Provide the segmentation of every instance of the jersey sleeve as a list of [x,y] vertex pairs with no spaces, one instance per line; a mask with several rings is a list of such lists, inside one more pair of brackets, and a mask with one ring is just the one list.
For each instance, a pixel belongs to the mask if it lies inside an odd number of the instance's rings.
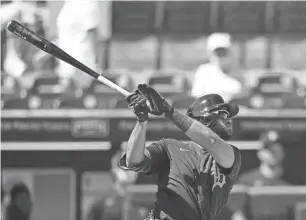
[[241,153],[237,147],[233,146],[232,145],[234,152],[234,163],[232,167],[228,169],[225,168],[219,165],[218,166],[221,172],[227,176],[230,180],[232,182],[236,182],[238,178],[239,173],[241,166]]
[[126,162],[126,154],[123,154],[119,161],[118,166],[125,170],[131,170],[137,172],[142,172],[148,174],[159,173],[164,171],[169,165],[169,159],[168,154],[166,149],[166,145],[164,139],[160,140],[160,141],[153,143],[145,148],[145,156],[143,162],[138,165],[134,167],[130,168],[127,167]]

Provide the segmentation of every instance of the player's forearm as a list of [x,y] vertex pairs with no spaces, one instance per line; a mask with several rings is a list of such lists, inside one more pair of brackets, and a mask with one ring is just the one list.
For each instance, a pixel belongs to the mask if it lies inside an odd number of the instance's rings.
[[170,118],[176,126],[182,130],[190,139],[209,152],[220,165],[226,168],[230,168],[234,162],[234,152],[231,146],[225,142],[216,134],[209,128],[201,123],[193,119],[186,115],[182,114],[175,110]]
[[126,163],[127,167],[132,167],[141,163],[144,159],[144,153],[146,137],[146,131],[147,121],[143,122],[137,122],[131,134],[127,144],[126,155]]

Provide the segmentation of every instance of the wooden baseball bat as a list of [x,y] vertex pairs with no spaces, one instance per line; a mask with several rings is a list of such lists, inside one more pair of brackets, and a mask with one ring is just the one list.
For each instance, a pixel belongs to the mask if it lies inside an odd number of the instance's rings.
[[30,30],[21,24],[14,20],[13,20],[8,23],[7,29],[11,32],[40,49],[71,65],[93,77],[102,83],[124,95],[126,97],[130,95],[131,93],[122,88],[104,77],[91,69],[71,56],[55,45],[41,36]]

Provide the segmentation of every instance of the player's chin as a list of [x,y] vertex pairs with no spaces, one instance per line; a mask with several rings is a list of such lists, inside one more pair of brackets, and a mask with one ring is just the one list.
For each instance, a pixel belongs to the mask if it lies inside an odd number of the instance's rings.
[[233,129],[231,124],[230,124],[228,125],[227,125],[225,129],[226,129],[226,133],[231,136],[233,132]]

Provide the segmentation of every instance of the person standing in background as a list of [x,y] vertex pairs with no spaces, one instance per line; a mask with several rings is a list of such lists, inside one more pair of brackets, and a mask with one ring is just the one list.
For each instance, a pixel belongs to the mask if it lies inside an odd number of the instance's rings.
[[[247,187],[260,186],[277,186],[288,185],[290,184],[283,180],[283,162],[285,154],[284,149],[280,142],[280,136],[277,131],[272,130],[261,134],[260,140],[263,144],[262,148],[258,150],[257,155],[261,165],[257,168],[246,173],[242,174],[238,180],[237,184]],[[231,220],[248,220],[248,212],[246,207],[242,207],[241,210],[236,210],[232,216]]]
[[32,200],[31,196],[30,191],[27,186],[23,183],[17,183],[12,186],[12,187],[10,191],[10,203],[7,207],[5,215],[5,219],[8,220],[29,220],[31,219],[32,207]]
[[216,93],[223,97],[226,102],[230,101],[235,95],[239,94],[242,90],[242,86],[240,82],[228,74],[231,70],[232,64],[231,48],[232,44],[230,35],[226,33],[214,33],[208,37],[207,42],[207,52],[209,59],[209,63],[203,64],[199,66],[195,74],[191,94],[193,96],[196,98],[212,93]]
[[[96,66],[97,61],[96,56],[97,52],[96,49],[99,38],[99,24],[100,20],[99,1],[88,1],[84,0],[76,1],[70,1],[66,0],[58,16],[57,21],[58,37],[57,41],[58,46],[73,57],[93,70],[97,69]],[[59,61],[57,71],[58,76],[65,80],[73,79],[77,86],[82,88],[87,86],[91,81],[91,77],[72,66],[62,61]]]
[[22,1],[1,1],[1,6],[0,10],[1,14],[1,72],[6,74],[12,77],[18,77],[22,75],[27,69],[27,62],[23,59],[18,46],[18,42],[23,40],[12,34],[9,34],[6,29],[8,22],[15,19],[24,24],[30,25],[34,23],[34,18],[37,11],[35,5],[31,3]]

